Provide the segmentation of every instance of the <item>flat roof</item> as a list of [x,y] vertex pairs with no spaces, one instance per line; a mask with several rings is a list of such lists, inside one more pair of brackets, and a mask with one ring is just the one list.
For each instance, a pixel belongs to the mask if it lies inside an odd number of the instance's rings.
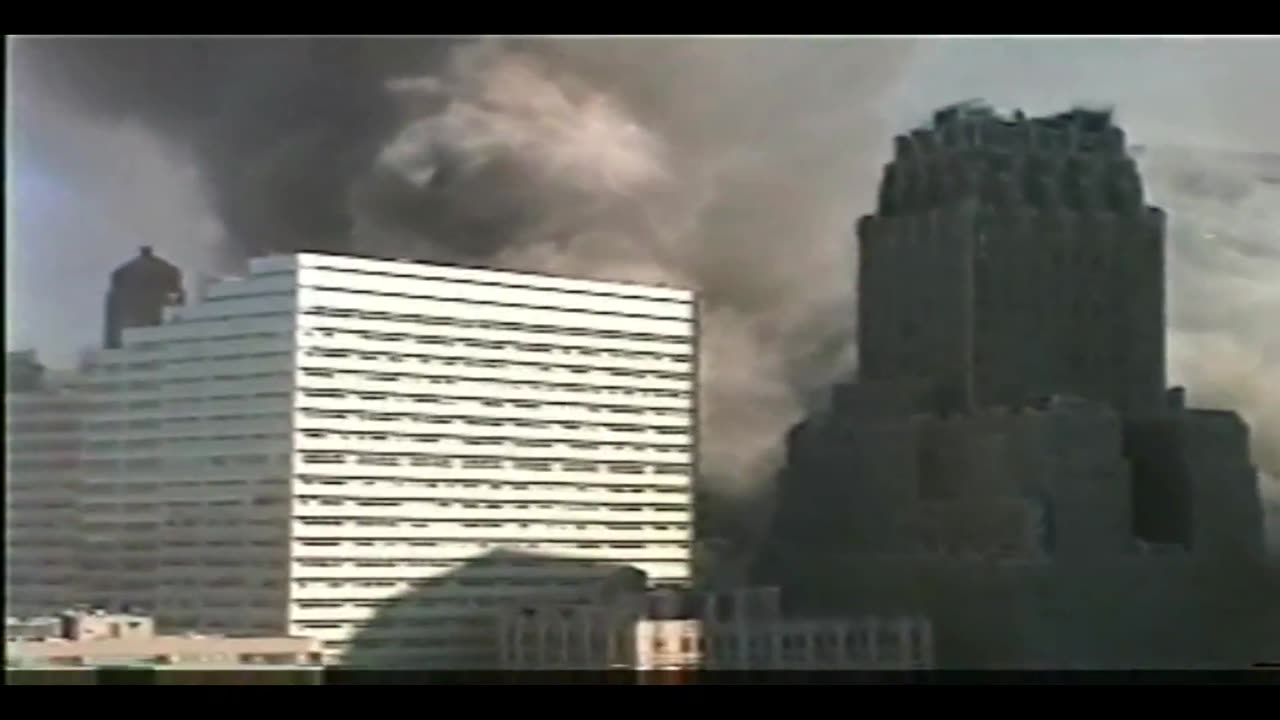
[[689,300],[696,293],[693,289],[635,282],[594,280],[553,274],[548,272],[496,269],[477,264],[429,262],[404,259],[393,259],[354,255],[343,255],[307,252],[295,254],[301,265],[312,265],[314,261],[332,263],[341,269],[375,268],[389,272],[394,268],[411,275],[428,279],[462,278],[491,283],[520,282],[527,285],[530,279],[540,279],[547,282],[535,283],[535,286],[573,291],[610,293],[641,299]]

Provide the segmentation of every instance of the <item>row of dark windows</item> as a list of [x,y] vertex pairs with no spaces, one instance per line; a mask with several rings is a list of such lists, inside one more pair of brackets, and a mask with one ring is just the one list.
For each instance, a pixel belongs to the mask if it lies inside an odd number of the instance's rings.
[[[180,388],[185,385],[215,383],[237,383],[256,382],[260,383],[292,377],[292,372],[288,370],[266,372],[257,372],[228,375],[212,375],[207,373],[189,376],[170,377],[153,380],[130,382],[126,385],[114,381],[97,383],[93,386],[99,391],[108,392],[136,392],[153,391],[166,388]],[[278,394],[267,392],[260,395],[267,396]],[[93,407],[101,407],[102,403],[95,402]]]
[[302,485],[337,486],[360,485],[366,487],[401,487],[457,489],[534,490],[575,490],[583,492],[607,491],[612,493],[629,494],[648,492],[667,493],[685,493],[683,486],[650,485],[621,485],[613,483],[596,484],[554,479],[536,482],[482,481],[453,479],[387,478],[361,478],[353,477],[335,478],[326,476],[300,475],[297,481]]
[[367,453],[310,451],[302,453],[302,462],[316,464],[344,464],[351,463],[363,465],[430,467],[476,469],[522,469],[544,471],[560,470],[574,472],[601,472],[627,474],[667,474],[684,475],[692,471],[688,463],[663,463],[624,461],[607,463],[591,460],[548,458],[532,458],[517,460],[500,456],[450,456],[419,453]]
[[[192,342],[205,342],[216,343],[221,347],[225,348],[228,343],[239,341],[260,341],[264,339],[276,339],[288,337],[288,332],[279,331],[275,332],[261,332],[230,334],[211,337],[202,335],[188,338],[177,337],[161,340],[137,342],[129,345],[129,351],[156,351],[169,349],[170,345]],[[121,363],[103,363],[94,366],[94,369],[109,372],[117,372],[122,370],[125,365]],[[194,356],[188,359],[192,361],[224,357],[211,354]],[[238,355],[232,355],[227,357],[242,357]],[[270,313],[270,315],[277,315],[281,313]],[[245,355],[244,357],[252,357],[255,355]],[[142,364],[147,361],[135,361]],[[254,347],[259,343],[255,342]]]
[[89,424],[93,433],[104,433],[109,430],[127,429],[154,429],[176,424],[193,423],[237,422],[275,420],[288,420],[291,416],[288,412],[263,411],[246,413],[200,416],[180,416],[160,418],[95,421]]
[[[689,318],[674,318],[668,315],[629,311],[618,309],[606,310],[529,302],[515,302],[492,299],[443,297],[426,294],[381,291],[372,289],[317,285],[306,285],[308,289],[325,292],[335,292],[344,295],[362,295],[428,303],[448,302],[463,306],[485,307],[510,309],[518,311],[524,310],[548,311],[569,314],[579,314],[597,317],[690,322]],[[353,312],[349,309],[325,307],[325,310]],[[437,321],[441,318],[433,318]]]
[[[83,464],[87,470],[98,471],[119,469],[138,470],[148,470],[189,466],[209,466],[222,467],[242,465],[247,466],[267,464],[272,461],[272,456],[260,454],[240,454],[203,457],[119,459],[102,459],[89,461]],[[276,460],[287,461],[288,456],[278,456]]]
[[[679,436],[692,434],[692,429],[686,426],[603,423],[591,423],[571,421],[533,420],[516,417],[474,416],[461,415],[455,416],[420,414],[305,409],[301,411],[303,417],[310,419],[350,419],[371,422],[394,422],[440,424],[452,424],[457,423],[474,426],[495,428],[508,426],[535,429],[560,428],[567,430],[603,430],[630,433],[653,432],[660,435]],[[486,400],[480,403],[486,407],[495,408],[506,407],[507,402]]]
[[69,420],[67,421],[50,421],[46,422],[30,421],[16,421],[6,423],[6,433],[11,437],[21,434],[50,433],[66,433],[78,431],[82,426],[82,422],[77,420]]
[[[584,374],[592,372],[627,378],[647,378],[677,380],[690,380],[694,374],[690,371],[676,372],[622,368],[616,366],[549,362],[544,359],[536,361],[505,358],[501,360],[461,355],[356,351],[325,349],[309,349],[304,352],[305,357],[337,359],[355,359],[379,362],[397,363],[416,362],[424,364],[437,363],[447,367],[460,365],[466,367],[495,369],[508,367],[547,371],[562,370],[577,374]],[[500,346],[492,349],[504,349],[501,343],[484,343]],[[323,365],[308,369],[332,369]],[[606,354],[597,351],[597,355]]]
[[[370,270],[338,267],[316,264],[307,266],[311,269],[330,271],[345,274],[365,275],[375,278],[390,277],[411,280],[429,280],[444,283],[454,283],[473,286],[534,291],[547,293],[580,295],[592,297],[613,298],[685,304],[689,301],[669,298],[655,297],[646,294],[628,292],[624,285],[607,289],[590,289],[580,288],[548,287],[495,280],[482,280],[464,277],[436,277],[407,273],[398,273],[388,269]],[[267,276],[274,273],[255,276]]]
[[[617,450],[640,449],[663,453],[670,452],[689,452],[693,448],[688,444],[658,444],[643,442],[612,441],[607,443],[577,440],[572,438],[525,438],[505,436],[483,436],[452,434],[396,434],[350,431],[332,431],[309,429],[301,429],[302,435],[309,439],[327,439],[375,442],[407,442],[436,444],[445,441],[456,441],[468,446],[547,448],[559,446],[581,450]],[[234,436],[201,438],[190,438],[191,441],[250,439],[265,439],[271,437],[267,435]],[[155,444],[155,440],[131,441],[130,446],[141,446],[145,443]]]
[[[411,528],[424,529],[436,527],[440,524],[453,526],[464,519],[454,519],[446,521],[435,521],[418,518],[407,518],[385,517],[381,518],[321,517],[296,518],[294,522],[310,528],[329,527],[394,528],[398,529]],[[655,508],[644,506],[623,506],[623,511],[632,512],[655,510],[671,513],[688,512],[688,506],[662,507]],[[478,547],[477,542],[474,538],[462,537],[453,539],[453,542],[440,542],[440,546],[450,546],[456,548],[471,548]],[[682,526],[687,523],[674,519],[668,519],[661,523],[670,526]],[[446,539],[436,537],[434,541],[412,541],[411,544],[436,546],[434,542]],[[623,524],[631,524],[621,517],[612,522]],[[614,510],[620,506],[603,506],[607,509]],[[520,523],[512,523],[508,521],[507,525],[513,524],[518,527]],[[322,534],[308,537],[323,538]],[[495,526],[504,526],[501,522]]]
[[[692,341],[692,333],[675,335],[540,324],[483,320],[467,320],[455,317],[423,315],[320,306],[302,309],[302,314],[318,317],[397,322],[402,322],[418,327],[436,325],[472,329],[524,332],[542,335],[577,337],[588,337],[686,345]],[[416,340],[421,343],[426,336],[418,335]],[[450,342],[454,340],[445,336],[438,339]]]
[[489,385],[503,387],[516,387],[531,390],[603,394],[653,398],[688,399],[690,395],[689,391],[642,388],[625,385],[618,386],[522,380],[492,376],[462,376],[446,374],[371,372],[356,370],[339,370],[308,368],[302,370],[302,377],[316,379],[357,379],[376,382],[399,383],[416,380],[422,380],[434,385]]
[[[302,398],[319,399],[358,399],[364,401],[383,401],[450,406],[465,401],[479,402],[491,407],[509,407],[522,409],[565,408],[581,408],[591,412],[605,412],[636,415],[649,414],[680,417],[689,415],[689,411],[681,408],[653,407],[638,405],[614,405],[603,403],[539,400],[514,400],[498,401],[488,400],[487,396],[420,394],[413,394],[402,391],[391,393],[348,391],[337,389],[305,389],[301,391]],[[303,406],[303,410],[314,409]]]
[[[407,330],[403,334],[356,330],[345,328],[318,326],[304,331],[304,336],[328,338],[348,336],[364,341],[401,342],[417,345],[437,345],[447,347],[462,347],[509,352],[516,351],[548,356],[560,354],[594,358],[611,358],[629,360],[653,360],[687,364],[693,357],[687,352],[662,352],[575,345],[562,342],[562,338],[550,337],[546,343],[532,343],[516,341],[416,334]],[[382,355],[400,355],[404,357],[422,357],[444,359],[468,359],[464,356],[424,354],[408,354],[376,352],[365,349],[323,347],[317,346],[314,350],[316,357],[358,357],[372,360]]]
[[[429,562],[424,560],[405,559],[400,561],[392,560],[329,560],[306,559],[294,561],[297,566],[309,568],[341,568],[345,567],[380,568],[420,567],[419,563]],[[559,579],[533,578],[472,579],[461,582],[456,578],[445,577],[433,580],[433,585],[465,584],[469,586],[479,586],[483,585],[498,586],[521,585],[528,586],[560,584],[564,581]],[[594,544],[588,546],[605,549],[647,549],[662,550],[674,548],[687,549],[689,545],[681,543],[638,543],[615,542]],[[475,547],[515,548],[521,544],[514,542],[496,542],[492,543],[476,542]],[[629,559],[630,562],[671,562],[670,558],[660,557]],[[578,543],[566,542],[559,545],[560,549],[578,547]],[[533,546],[537,543],[525,546]]]

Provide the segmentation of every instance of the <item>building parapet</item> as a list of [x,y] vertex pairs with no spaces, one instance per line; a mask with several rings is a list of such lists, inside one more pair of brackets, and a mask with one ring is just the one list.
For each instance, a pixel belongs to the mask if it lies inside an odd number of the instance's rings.
[[605,603],[516,607],[501,613],[497,625],[501,667],[509,669],[738,669],[908,669],[933,666],[932,623],[922,617],[790,618],[782,616],[778,589],[765,587],[706,593],[683,591],[650,592]]

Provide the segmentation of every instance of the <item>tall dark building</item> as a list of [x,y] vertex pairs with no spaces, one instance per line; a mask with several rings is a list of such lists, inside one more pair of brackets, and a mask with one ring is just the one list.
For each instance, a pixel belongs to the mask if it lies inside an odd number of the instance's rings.
[[117,348],[121,346],[122,332],[125,328],[161,325],[165,307],[182,303],[184,295],[181,272],[177,267],[155,256],[150,247],[142,247],[139,256],[119,267],[112,273],[105,305],[105,328],[104,347]]
[[791,430],[770,540],[753,571],[757,582],[780,585],[802,613],[919,613],[934,619],[939,663],[945,667],[1051,667],[1238,666],[1280,650],[1262,646],[1254,629],[1280,616],[1280,599],[1262,585],[1262,511],[1246,425],[1235,413],[1187,409],[1180,390],[1165,388],[1163,212],[1145,205],[1141,180],[1108,113],[1079,110],[1045,118],[1003,117],[980,105],[941,110],[928,126],[896,139],[896,156],[886,170],[877,213],[860,221],[859,376],[836,388],[828,405]]
[[936,113],[933,125],[896,138],[894,159],[885,169],[877,213],[860,221],[860,378],[872,382],[910,377],[928,379],[943,405],[967,408],[1024,403],[1056,393],[1067,393],[1133,411],[1150,411],[1162,402],[1165,383],[1163,248],[1164,213],[1144,205],[1141,179],[1126,151],[1123,132],[1110,123],[1109,113],[1079,110],[1045,118],[1001,118],[982,106],[956,106]]

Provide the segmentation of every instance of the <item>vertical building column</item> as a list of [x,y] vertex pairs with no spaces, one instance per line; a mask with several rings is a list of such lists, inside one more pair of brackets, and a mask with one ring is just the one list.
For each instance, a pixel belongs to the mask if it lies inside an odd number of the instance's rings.
[[804,632],[805,642],[805,665],[809,668],[814,668],[817,664],[817,650],[816,645],[818,638],[816,623],[805,623]]
[[561,628],[560,647],[560,655],[562,666],[568,664],[571,656],[570,651],[572,638],[573,626],[572,618],[562,618],[557,618]]
[[880,655],[878,645],[878,634],[879,619],[872,617],[867,621],[866,626],[867,647],[868,657],[871,665],[878,666]]
[[512,619],[504,617],[498,620],[499,636],[498,641],[500,669],[507,669],[516,667],[518,663],[518,640],[513,642],[510,636],[514,630],[518,639],[519,627],[519,618]]
[[780,623],[775,621],[771,623],[771,632],[769,633],[770,643],[770,661],[768,667],[770,669],[781,669],[785,667],[784,642],[785,627]]
[[535,613],[530,620],[530,622],[536,622],[536,644],[537,650],[535,658],[536,668],[541,669],[548,667],[548,628],[549,624],[541,613]]
[[921,635],[921,645],[923,660],[926,667],[933,668],[936,664],[934,649],[932,629],[932,623],[925,619],[921,619],[918,630]]
[[900,664],[904,669],[912,667],[916,661],[914,650],[915,643],[913,641],[917,630],[915,617],[903,617],[898,622],[898,634]]
[[605,659],[606,669],[611,668],[617,663],[617,658],[619,650],[618,631],[618,624],[615,618],[612,618],[606,623],[605,628],[607,636]]

